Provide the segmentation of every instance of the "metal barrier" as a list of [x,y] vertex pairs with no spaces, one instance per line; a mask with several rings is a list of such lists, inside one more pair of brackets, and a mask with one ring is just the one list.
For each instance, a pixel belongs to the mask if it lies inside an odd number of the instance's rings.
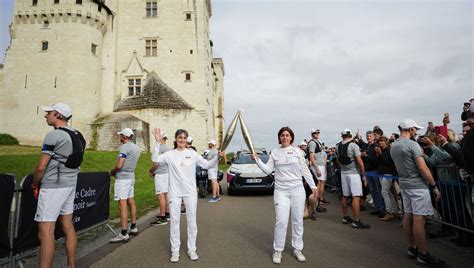
[[466,232],[474,234],[474,228],[473,224],[474,220],[473,216],[474,206],[472,182],[469,176],[461,176],[460,172],[461,171],[454,166],[440,165],[433,170],[433,173],[437,179],[438,186],[441,193],[441,198],[438,202],[432,201],[437,213],[430,218],[430,219]]
[[[25,176],[18,187],[16,187],[16,176],[7,174],[0,174],[1,175],[7,175],[14,178],[13,186],[8,189],[13,195],[11,206],[9,205],[10,214],[8,228],[8,239],[9,245],[8,256],[0,260],[0,267],[6,266],[11,267],[22,266],[21,260],[35,253],[39,250],[39,241],[37,237],[37,226],[33,220],[36,209],[36,202],[33,196],[33,189],[29,186],[31,185],[32,175]],[[108,223],[109,211],[109,199],[110,179],[107,172],[96,172],[94,173],[80,173],[78,177],[78,183],[76,187],[76,191],[80,188],[86,188],[80,182],[86,182],[87,189],[81,189],[81,192],[76,193],[75,204],[77,199],[90,207],[84,208],[80,208],[88,214],[77,212],[80,210],[75,208],[74,215],[85,216],[81,226],[80,218],[76,217],[74,222],[77,236],[99,226],[105,226],[116,236],[118,235]],[[97,176],[107,176],[108,180],[104,183],[98,183]],[[59,240],[63,240],[60,228],[57,228],[55,235]],[[6,186],[0,189],[5,190]],[[93,202],[88,202],[90,198]],[[99,208],[94,211],[94,207]],[[95,184],[90,182],[97,182]]]

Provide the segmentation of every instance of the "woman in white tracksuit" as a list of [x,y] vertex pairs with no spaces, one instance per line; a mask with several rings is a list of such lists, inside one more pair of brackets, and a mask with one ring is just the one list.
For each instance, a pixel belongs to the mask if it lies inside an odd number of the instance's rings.
[[[167,164],[169,171],[169,183],[168,196],[171,222],[170,222],[171,262],[179,262],[180,236],[180,206],[183,201],[186,208],[187,230],[188,242],[187,240],[188,251],[188,255],[192,261],[198,260],[198,256],[196,253],[196,243],[197,231],[196,216],[197,206],[196,175],[196,164],[205,169],[212,167],[218,162],[219,155],[208,161],[191,149],[186,149],[186,141],[188,137],[187,131],[182,129],[178,129],[175,134],[175,139],[177,144],[177,148],[160,155],[155,159],[157,164]],[[162,137],[158,128],[153,131],[156,141],[161,141]],[[159,146],[154,148],[159,152]]]
[[301,262],[305,261],[305,257],[302,253],[303,245],[303,219],[305,203],[305,190],[301,178],[303,177],[312,189],[313,195],[317,198],[318,195],[317,188],[300,149],[291,146],[294,139],[294,132],[288,127],[282,127],[278,133],[278,137],[281,147],[272,150],[267,164],[263,163],[256,155],[253,155],[260,169],[267,174],[271,174],[274,170],[275,183],[274,200],[276,219],[273,246],[273,263],[281,263],[282,252],[284,248],[289,215],[291,214],[292,228],[292,237],[293,255]]

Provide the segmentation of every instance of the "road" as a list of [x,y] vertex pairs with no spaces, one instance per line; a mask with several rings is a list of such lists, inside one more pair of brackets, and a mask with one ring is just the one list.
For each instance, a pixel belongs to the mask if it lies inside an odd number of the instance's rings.
[[[185,215],[181,215],[181,258],[178,264],[170,263],[169,225],[150,227],[142,230],[140,234],[106,255],[98,251],[81,259],[85,260],[100,259],[91,266],[96,267],[259,267],[275,267],[271,259],[274,221],[274,212],[271,195],[260,195],[258,196],[224,196],[222,201],[215,203],[209,203],[204,199],[198,200],[198,225],[197,252],[200,258],[197,262],[191,262],[186,253],[186,232]],[[307,259],[306,263],[298,263],[291,253],[291,230],[289,226],[281,267],[417,267],[412,259],[406,257],[406,245],[404,241],[402,229],[398,223],[393,222],[387,223],[383,222],[363,211],[362,219],[373,226],[368,230],[357,230],[340,223],[340,210],[338,200],[333,196],[328,197],[333,202],[325,207],[329,208],[327,213],[320,213],[317,221],[304,220],[304,238],[305,246],[303,251]],[[444,239],[429,240],[429,248],[432,254],[445,260],[450,267],[474,267],[474,248],[458,248]],[[142,227],[147,225],[151,219],[144,223]]]

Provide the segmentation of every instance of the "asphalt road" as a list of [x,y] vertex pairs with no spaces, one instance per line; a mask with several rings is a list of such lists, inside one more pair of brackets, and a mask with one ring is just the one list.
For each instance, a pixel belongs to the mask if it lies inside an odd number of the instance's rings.
[[[271,260],[274,222],[274,212],[271,195],[262,195],[258,196],[224,196],[222,201],[215,203],[209,203],[204,199],[198,199],[198,226],[197,251],[200,259],[194,263],[187,258],[185,214],[181,216],[181,257],[178,264],[170,263],[169,225],[159,226],[142,229],[140,234],[106,255],[92,265],[94,267],[261,267],[275,267]],[[291,253],[291,224],[288,230],[285,250],[283,254],[281,267],[417,267],[412,259],[406,257],[406,245],[400,225],[394,222],[386,223],[379,220],[367,212],[363,212],[362,219],[373,226],[368,230],[357,230],[340,223],[340,206],[335,196],[328,196],[332,203],[325,206],[329,209],[327,213],[320,213],[317,221],[304,220],[304,238],[305,246],[303,251],[307,259],[306,263],[298,263]],[[445,260],[450,267],[474,267],[474,248],[458,248],[444,239],[429,240],[429,249],[433,255]]]

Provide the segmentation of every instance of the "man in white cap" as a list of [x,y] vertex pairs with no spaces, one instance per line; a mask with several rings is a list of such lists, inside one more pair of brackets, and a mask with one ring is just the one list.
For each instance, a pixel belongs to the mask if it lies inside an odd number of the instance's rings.
[[[219,185],[217,175],[218,177],[218,163],[217,163],[213,166],[208,168],[208,179],[211,181],[212,185],[212,198],[211,198],[207,201],[213,203],[220,201],[221,199],[219,191]],[[214,140],[210,140],[209,142],[208,140],[208,145],[209,151],[207,155],[207,160],[210,160],[218,156],[218,152],[216,148],[216,141]]]
[[[360,200],[363,195],[361,176],[365,186],[367,186],[367,179],[365,175],[365,170],[360,151],[359,146],[352,142],[352,132],[348,129],[344,129],[341,134],[342,138],[342,141],[336,145],[337,160],[338,164],[341,168],[341,181],[342,191],[341,206],[343,215],[342,222],[344,224],[351,224],[352,228],[361,229],[369,229],[370,225],[363,223],[360,217]],[[348,200],[351,195],[352,197],[352,206],[351,204],[354,220],[348,215]]]
[[406,119],[399,123],[400,137],[392,144],[390,152],[392,158],[396,166],[399,176],[399,180],[404,209],[403,226],[405,236],[409,245],[407,253],[409,257],[416,258],[416,264],[434,266],[444,264],[444,262],[433,257],[428,254],[425,231],[425,217],[433,214],[433,209],[430,194],[430,187],[433,191],[434,196],[437,202],[441,195],[431,173],[424,160],[422,150],[418,143],[411,139],[416,136],[417,130],[422,129],[413,119]]
[[[308,143],[308,150],[309,154],[310,168],[313,173],[316,177],[318,184],[320,202],[324,204],[330,203],[325,199],[324,195],[325,189],[325,183],[327,180],[327,170],[326,172],[327,157],[324,146],[320,140],[319,141],[320,135],[320,129],[312,129],[311,132],[312,139]],[[317,207],[318,212],[325,212],[325,210],[321,207]]]
[[[126,242],[129,240],[129,234],[135,235],[139,233],[136,224],[136,207],[134,197],[135,169],[140,156],[140,149],[132,140],[134,134],[131,128],[125,128],[117,133],[120,137],[120,142],[123,143],[120,147],[119,151],[118,159],[114,168],[110,171],[110,175],[116,177],[114,188],[114,200],[118,201],[118,204],[120,213],[121,233],[116,237],[110,240],[111,243]],[[131,216],[131,225],[129,230],[128,228],[128,211],[127,204],[130,208]]]
[[[40,245],[40,267],[52,267],[53,260],[55,249],[55,238],[54,233],[56,221],[59,219],[65,236],[65,243],[67,255],[67,266],[72,268],[75,264],[75,257],[77,242],[76,233],[73,224],[73,218],[75,191],[79,169],[78,165],[75,169],[65,165],[69,155],[73,155],[73,141],[68,131],[78,132],[69,126],[67,122],[71,118],[72,114],[71,108],[66,104],[62,103],[58,103],[51,106],[42,108],[46,113],[44,117],[48,125],[55,128],[46,134],[42,147],[42,152],[37,166],[34,173],[34,177],[32,185],[35,189],[35,194],[38,199],[38,205],[34,220],[38,222],[38,226]],[[37,190],[40,185],[39,196]],[[85,148],[85,140],[82,147]]]
[[170,150],[166,145],[166,141],[168,140],[167,135],[163,132],[161,132],[162,141],[156,141],[159,145],[155,147],[152,156],[153,165],[150,169],[150,174],[153,179],[154,177],[155,185],[155,190],[160,209],[160,214],[155,221],[151,222],[150,225],[155,226],[168,224],[169,217],[169,213],[168,198],[167,196],[169,187],[169,177],[168,166],[165,164],[160,165],[156,162],[159,155],[164,153]]
[[192,147],[193,139],[191,136],[188,136],[186,146],[186,148],[191,149],[197,152],[197,150],[193,145]]

